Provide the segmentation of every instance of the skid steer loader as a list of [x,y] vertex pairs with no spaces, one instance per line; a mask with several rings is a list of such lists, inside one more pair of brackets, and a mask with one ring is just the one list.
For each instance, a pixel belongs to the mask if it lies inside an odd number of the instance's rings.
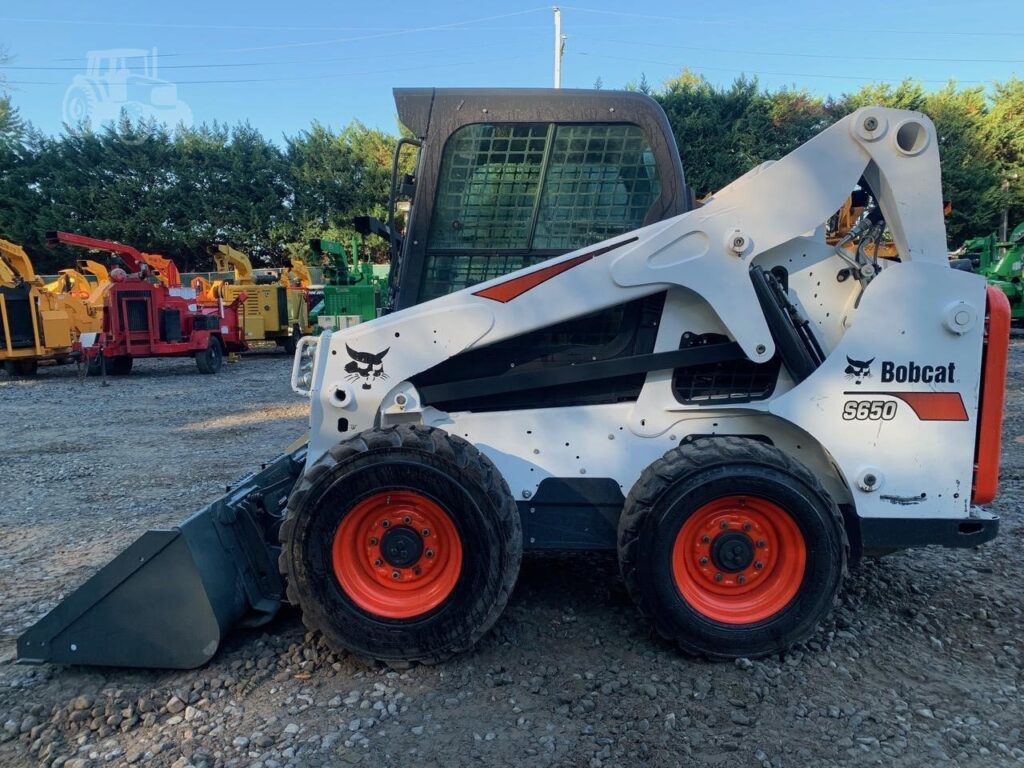
[[[642,614],[686,652],[719,658],[766,655],[807,637],[830,611],[852,558],[923,545],[974,546],[996,536],[999,518],[979,507],[996,495],[1009,319],[1007,301],[982,278],[948,267],[936,135],[930,120],[918,113],[867,106],[841,120],[787,156],[754,169],[693,210],[665,116],[646,96],[606,92],[438,90],[396,90],[399,115],[419,149],[416,176],[391,186],[415,192],[406,234],[393,236],[392,314],[298,343],[291,386],[311,399],[309,442],[252,474],[173,531],[149,531],[22,636],[17,650],[22,661],[191,668],[208,660],[232,625],[265,623],[287,601],[333,646],[375,659],[434,662],[469,648],[494,624],[508,600],[524,551],[617,551],[625,584]],[[853,237],[886,222],[900,260],[878,264],[825,243],[823,225],[856,186],[869,191],[873,202]]]

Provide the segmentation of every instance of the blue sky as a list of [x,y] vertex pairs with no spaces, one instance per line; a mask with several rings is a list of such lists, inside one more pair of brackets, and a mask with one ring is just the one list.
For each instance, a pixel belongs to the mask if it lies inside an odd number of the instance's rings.
[[[274,140],[306,128],[314,118],[339,129],[355,117],[369,125],[394,131],[393,86],[551,86],[553,31],[551,6],[481,0],[471,3],[436,0],[429,2],[222,2],[182,0],[172,3],[50,1],[29,3],[1,0],[0,44],[11,57],[1,72],[21,114],[47,133],[61,130],[64,99],[75,75],[84,73],[87,52],[117,48],[158,49],[158,77],[172,82],[195,122],[247,120]],[[937,88],[951,76],[964,83],[985,83],[1024,73],[1024,2],[923,0],[840,2],[723,0],[713,3],[652,2],[627,4],[609,0],[578,0],[582,5],[562,5],[563,33],[567,36],[563,70],[563,87],[591,87],[599,76],[609,89],[644,75],[657,85],[687,65],[716,83],[727,84],[740,74],[757,75],[766,87],[798,86],[820,94],[840,94],[873,80],[897,81],[909,75]]]

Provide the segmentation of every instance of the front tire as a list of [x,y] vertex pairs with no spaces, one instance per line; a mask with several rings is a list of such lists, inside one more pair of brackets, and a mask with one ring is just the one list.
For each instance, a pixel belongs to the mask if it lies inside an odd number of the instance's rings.
[[522,535],[519,515],[508,487],[493,464],[470,443],[436,428],[406,425],[366,431],[332,448],[306,472],[292,493],[281,532],[281,570],[286,579],[288,601],[300,607],[307,628],[322,633],[330,646],[378,660],[435,663],[472,647],[500,617],[516,581],[522,552]]
[[621,572],[632,599],[661,635],[676,642],[684,652],[714,658],[758,657],[778,652],[810,636],[831,610],[846,573],[849,548],[840,510],[810,471],[774,447],[750,438],[703,438],[672,450],[645,470],[627,498],[619,526],[619,555]]

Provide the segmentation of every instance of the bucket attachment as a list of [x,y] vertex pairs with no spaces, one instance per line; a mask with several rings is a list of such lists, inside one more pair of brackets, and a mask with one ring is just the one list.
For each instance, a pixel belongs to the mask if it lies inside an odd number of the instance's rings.
[[189,669],[202,665],[212,657],[229,631],[239,624],[256,626],[272,619],[279,608],[285,591],[277,568],[278,527],[292,487],[302,471],[306,450],[304,445],[230,487],[228,493],[171,530],[149,530],[22,635],[17,642],[18,662]]

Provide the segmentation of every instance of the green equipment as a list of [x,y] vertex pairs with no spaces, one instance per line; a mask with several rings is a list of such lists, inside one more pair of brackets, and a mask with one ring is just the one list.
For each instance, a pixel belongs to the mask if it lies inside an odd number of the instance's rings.
[[1009,301],[1011,309],[1011,319],[1015,321],[1024,319],[1024,235],[1024,223],[1020,223],[1011,233],[1007,241],[1001,242],[996,233],[983,237],[968,239],[956,255],[959,261],[970,261],[971,270],[986,277],[989,283],[1003,292]]
[[310,240],[310,247],[315,257],[315,261],[323,264],[324,274],[323,299],[311,310],[311,320],[320,331],[325,328],[339,330],[355,323],[375,319],[380,314],[383,298],[387,296],[387,266],[372,264],[368,259],[359,260],[359,238],[353,237],[349,250],[339,241],[318,238]]

